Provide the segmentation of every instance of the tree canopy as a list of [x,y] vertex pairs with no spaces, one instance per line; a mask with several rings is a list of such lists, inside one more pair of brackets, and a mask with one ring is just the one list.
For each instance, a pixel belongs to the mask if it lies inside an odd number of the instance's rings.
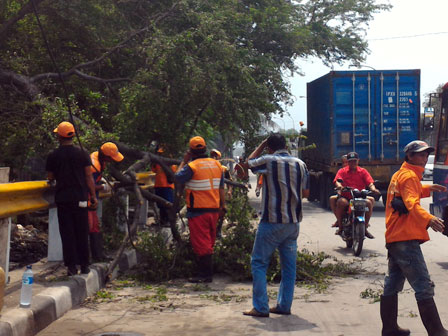
[[26,164],[30,158],[44,155],[53,145],[52,130],[60,121],[68,119],[63,88],[45,45],[33,8],[37,10],[47,40],[70,96],[70,103],[86,147],[95,147],[104,139],[118,139],[136,148],[147,149],[152,141],[164,142],[173,154],[181,150],[190,136],[200,134],[209,139],[217,133],[229,141],[252,138],[260,127],[261,122],[275,113],[282,113],[283,106],[291,103],[291,92],[284,73],[300,73],[297,60],[309,57],[318,57],[326,63],[362,62],[369,49],[364,35],[374,13],[389,9],[388,5],[371,0],[212,0],[41,0],[25,1],[3,0],[0,4],[0,139],[3,149],[0,163],[18,168]]

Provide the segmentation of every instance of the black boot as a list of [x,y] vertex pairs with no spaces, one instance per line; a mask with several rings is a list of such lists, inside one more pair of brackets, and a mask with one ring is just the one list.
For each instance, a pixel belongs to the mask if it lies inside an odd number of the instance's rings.
[[436,305],[433,298],[422,300],[417,302],[421,318],[424,325],[427,331],[429,336],[448,336],[448,332],[443,326],[440,319]]
[[205,282],[212,282],[213,280],[213,255],[211,254],[203,257],[204,259],[204,268]]
[[103,251],[102,234],[98,232],[99,233],[89,233],[90,248],[92,260],[97,261],[102,261],[105,259],[103,253]]
[[380,307],[380,312],[381,318],[383,325],[382,332],[382,336],[406,336],[410,334],[410,330],[400,328],[397,323],[398,307],[398,295],[393,295],[391,296],[381,296]]
[[189,279],[188,281],[192,283],[208,283],[212,282],[213,271],[212,266],[212,255],[204,255],[206,256],[202,256],[198,257],[198,275],[195,277]]

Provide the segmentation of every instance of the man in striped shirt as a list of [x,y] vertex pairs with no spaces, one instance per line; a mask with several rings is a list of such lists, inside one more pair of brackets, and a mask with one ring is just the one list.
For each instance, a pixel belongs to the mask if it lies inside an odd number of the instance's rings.
[[[293,298],[296,275],[297,241],[299,233],[299,223],[302,218],[302,197],[307,197],[309,192],[308,183],[308,172],[305,163],[297,158],[290,156],[286,149],[286,141],[282,134],[276,133],[271,135],[258,146],[248,158],[248,163],[253,173],[260,173],[264,174],[262,202],[263,211],[257,232],[251,258],[251,267],[253,279],[253,309],[244,313],[244,315],[263,317],[268,317],[270,313],[289,315]],[[276,248],[280,254],[282,277],[276,307],[269,308],[268,302],[266,273],[272,255]],[[260,156],[266,147],[269,154]]]

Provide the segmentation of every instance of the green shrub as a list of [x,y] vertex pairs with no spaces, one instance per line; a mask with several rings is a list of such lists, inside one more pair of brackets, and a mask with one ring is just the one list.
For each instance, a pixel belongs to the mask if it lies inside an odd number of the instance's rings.
[[123,200],[118,197],[114,195],[113,197],[107,198],[103,200],[103,214],[101,224],[101,231],[103,235],[104,247],[105,251],[114,251],[118,249],[121,244],[124,237],[125,233],[121,231],[118,226],[118,220],[122,221],[126,225],[124,222],[125,219],[124,214],[125,205]]
[[180,277],[187,277],[191,275],[195,268],[195,258],[190,245],[177,246],[172,244],[167,244],[164,237],[160,234],[155,234],[148,232],[140,232],[136,246],[141,257],[141,263],[139,267],[140,272],[137,277],[141,281],[163,281]]
[[[222,273],[230,276],[236,281],[251,280],[251,255],[256,231],[254,223],[250,221],[253,217],[253,210],[249,203],[247,193],[239,189],[235,188],[232,199],[227,203],[227,211],[228,226],[223,228],[224,232],[222,239],[217,241],[215,246],[214,261],[215,273]],[[159,235],[146,232],[139,234],[138,250],[142,256],[142,263],[140,267],[139,279],[147,281],[161,281],[179,277],[184,278],[193,274],[196,266],[195,257],[189,243],[182,246],[166,244],[164,238]],[[315,253],[302,250],[297,253],[297,272],[296,281],[301,284],[313,287],[322,291],[326,289],[332,276],[343,276],[357,274],[363,270],[353,264],[349,264],[334,260],[330,263],[323,264],[330,256],[322,252]],[[267,276],[268,281],[279,281],[281,277],[280,260],[277,250],[272,257]]]

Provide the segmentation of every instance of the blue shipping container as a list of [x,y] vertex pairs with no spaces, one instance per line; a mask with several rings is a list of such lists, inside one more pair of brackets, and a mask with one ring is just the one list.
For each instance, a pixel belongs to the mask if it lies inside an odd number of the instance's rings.
[[333,71],[307,84],[307,144],[315,144],[317,148],[303,151],[302,156],[310,171],[310,201],[318,200],[324,208],[328,208],[328,198],[333,192],[333,179],[340,166],[341,156],[355,150],[360,156],[360,166],[367,169],[373,178],[385,201],[387,188],[391,177],[399,168],[404,158],[403,148],[409,142],[419,138],[420,94],[420,70],[379,70],[377,71]]
[[360,156],[360,165],[398,164],[404,159],[403,147],[411,141],[419,138],[420,94],[420,70],[378,70],[376,71],[333,71],[307,84],[307,123],[308,143],[316,143],[317,149],[303,152],[304,157],[316,163],[321,167],[325,165],[332,166],[343,155],[355,150]]

